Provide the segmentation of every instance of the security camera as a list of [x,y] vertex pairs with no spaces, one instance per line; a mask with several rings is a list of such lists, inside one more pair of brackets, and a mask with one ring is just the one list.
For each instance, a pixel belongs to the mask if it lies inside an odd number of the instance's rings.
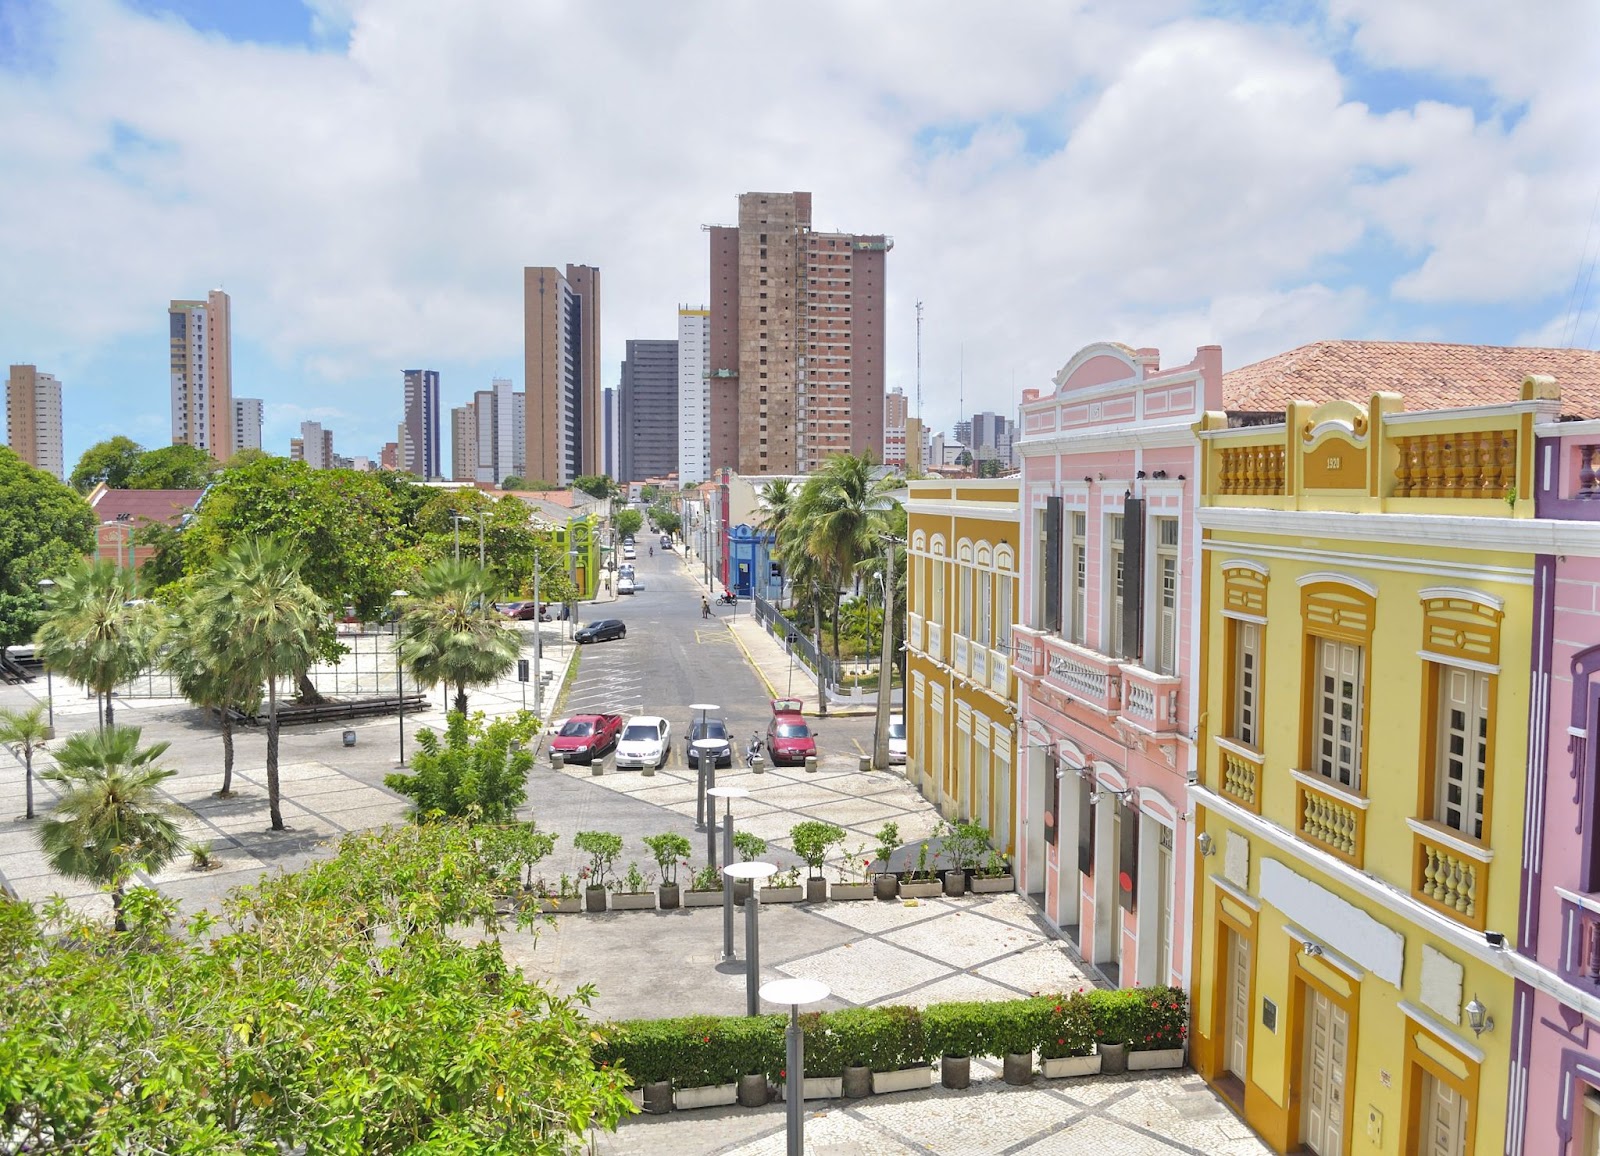
[[1485,931],[1484,936],[1486,943],[1490,946],[1496,949],[1504,949],[1506,945],[1506,938],[1504,934],[1496,931]]

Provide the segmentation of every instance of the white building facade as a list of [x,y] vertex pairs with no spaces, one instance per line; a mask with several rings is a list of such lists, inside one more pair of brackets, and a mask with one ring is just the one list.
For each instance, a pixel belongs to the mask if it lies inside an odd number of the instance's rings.
[[710,393],[707,375],[710,363],[710,309],[679,307],[678,326],[679,475],[681,484],[699,484],[710,477]]

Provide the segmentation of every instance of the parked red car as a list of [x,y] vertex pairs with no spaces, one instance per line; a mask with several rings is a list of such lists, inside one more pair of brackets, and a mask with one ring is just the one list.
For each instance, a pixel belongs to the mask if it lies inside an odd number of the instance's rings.
[[583,714],[570,717],[549,739],[549,749],[552,754],[562,753],[567,761],[589,763],[615,747],[624,720],[619,714]]
[[774,765],[789,763],[803,763],[805,759],[817,754],[816,739],[800,712],[803,701],[797,699],[773,699],[771,703],[773,716],[769,724],[766,743],[768,754]]
[[496,609],[504,615],[515,620],[524,621],[536,620],[547,622],[552,620],[548,604],[545,604],[542,608],[532,601],[518,601],[497,604]]

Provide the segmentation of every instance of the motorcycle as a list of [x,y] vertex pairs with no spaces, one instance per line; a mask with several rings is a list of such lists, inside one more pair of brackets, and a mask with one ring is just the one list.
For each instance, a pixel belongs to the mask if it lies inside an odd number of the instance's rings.
[[758,732],[751,739],[745,754],[745,760],[747,768],[753,768],[756,762],[760,758],[764,744]]
[[726,605],[733,606],[737,604],[737,600],[730,592],[725,592],[717,596],[716,605]]

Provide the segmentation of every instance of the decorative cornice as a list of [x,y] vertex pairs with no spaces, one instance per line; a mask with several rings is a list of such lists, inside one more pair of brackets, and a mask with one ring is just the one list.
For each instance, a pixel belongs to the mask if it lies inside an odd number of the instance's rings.
[[1496,550],[1534,554],[1561,554],[1600,558],[1600,524],[1549,519],[1400,513],[1389,511],[1380,513],[1201,506],[1198,518],[1203,529],[1258,534],[1280,534],[1299,540],[1310,536],[1419,546],[1438,546],[1473,551]]

